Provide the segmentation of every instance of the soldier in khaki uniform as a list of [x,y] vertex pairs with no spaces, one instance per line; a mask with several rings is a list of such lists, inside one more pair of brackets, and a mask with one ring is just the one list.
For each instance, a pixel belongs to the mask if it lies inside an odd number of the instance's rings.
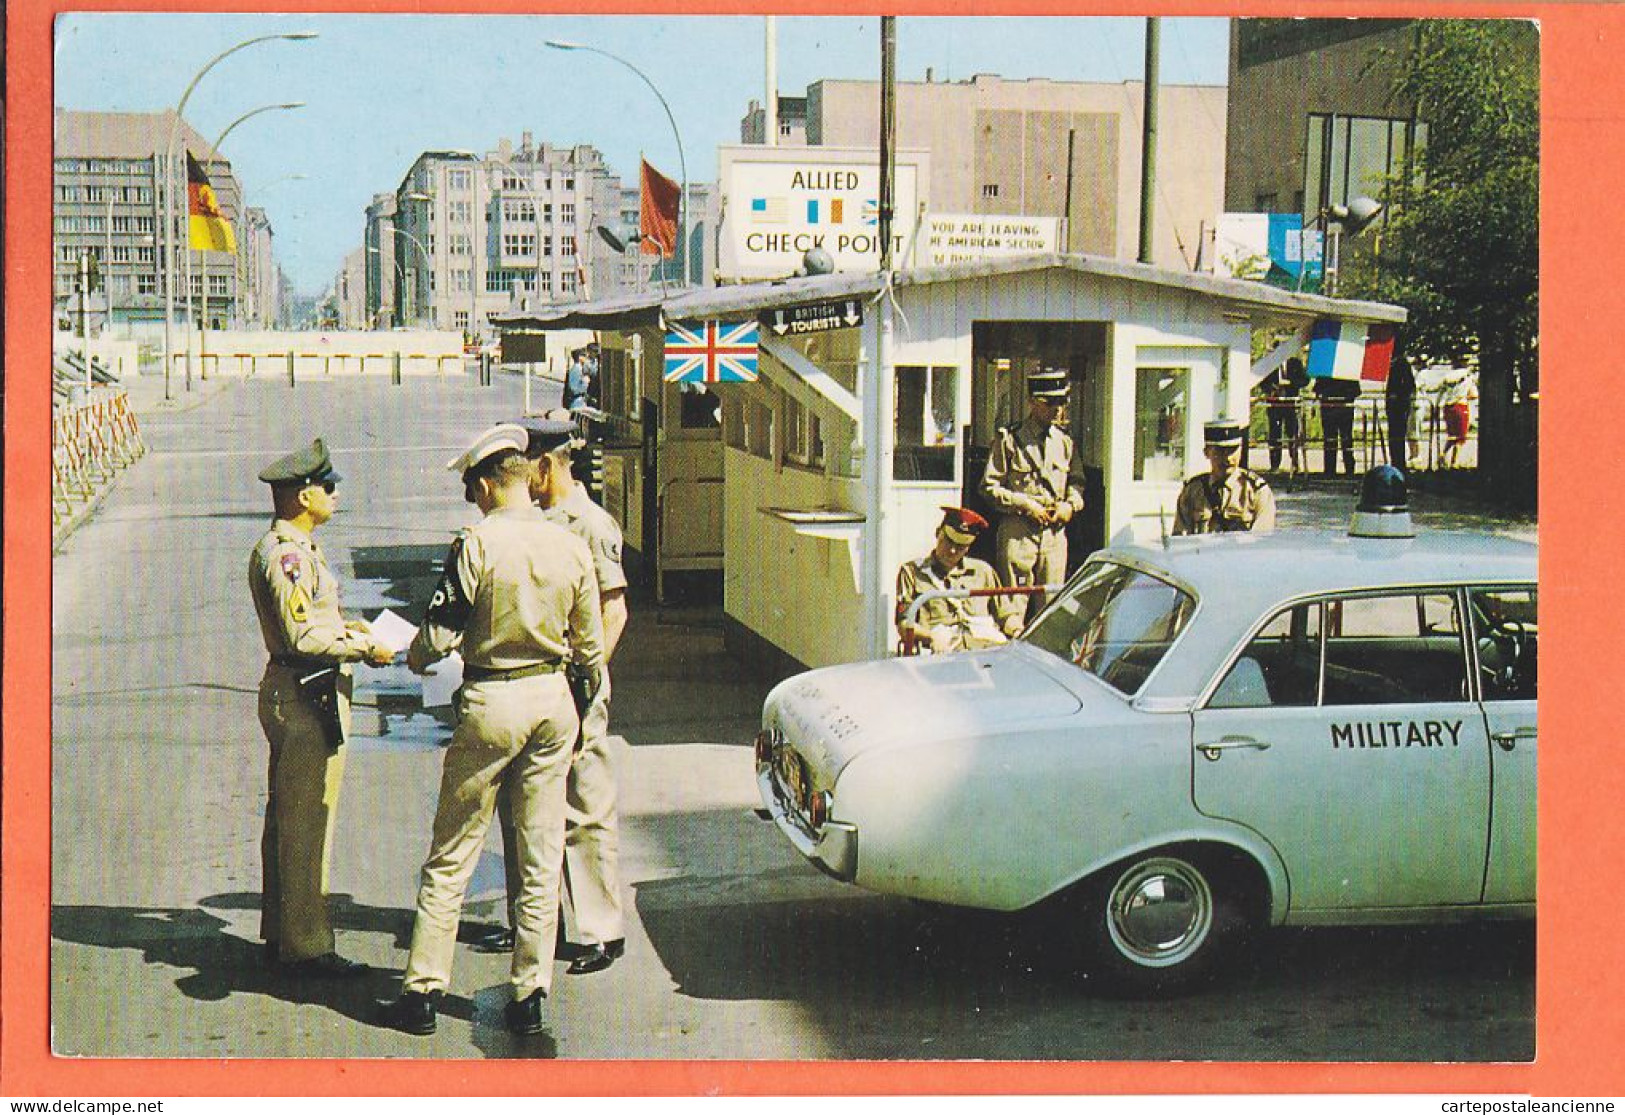
[[[1069,387],[1065,372],[1045,371],[1028,376],[1029,415],[1023,422],[1002,429],[993,445],[982,481],[982,493],[999,513],[995,567],[1004,586],[1053,584],[1065,580],[1067,557],[1066,525],[1084,507],[1083,478],[1071,437],[1062,429]],[[1028,614],[1042,602],[1033,597]]]
[[[528,434],[527,455],[537,463],[530,492],[547,519],[563,527],[586,543],[596,572],[603,624],[605,669],[597,693],[583,713],[581,737],[576,746],[566,784],[565,888],[573,910],[577,950],[566,972],[579,975],[603,970],[624,954],[625,934],[618,865],[617,779],[608,730],[611,685],[608,665],[627,623],[626,578],[621,562],[623,535],[612,517],[592,500],[572,473],[572,451],[581,446],[576,423],[560,410],[543,419],[520,422]],[[514,849],[511,809],[506,788],[497,801],[505,851]],[[514,856],[504,856],[511,926],[513,901],[519,890]],[[476,937],[476,948],[495,952],[511,940],[511,931]]]
[[524,1035],[543,1032],[542,1005],[551,984],[565,825],[565,779],[580,724],[563,671],[567,661],[595,676],[602,666],[602,624],[591,558],[581,540],[543,518],[531,502],[525,430],[509,423],[489,430],[449,467],[462,473],[466,499],[477,504],[485,517],[453,542],[442,577],[408,653],[408,666],[418,673],[460,646],[465,663],[457,704],[459,721],[446,752],[430,851],[422,871],[412,940],[400,998],[384,1008],[385,1023],[411,1033],[433,1033],[436,1023],[436,998],[449,983],[459,911],[494,812],[499,785],[506,779],[512,793],[520,890],[515,903],[515,944],[510,974],[514,997],[504,1012],[508,1029]]
[[1275,501],[1270,487],[1262,477],[1238,464],[1244,440],[1241,424],[1221,419],[1204,426],[1205,451],[1210,463],[1210,471],[1187,480],[1177,498],[1173,533],[1177,535],[1248,531],[1265,532],[1275,529]]
[[260,684],[258,716],[269,744],[268,793],[262,839],[262,905],[260,929],[267,959],[301,976],[344,977],[364,974],[367,966],[338,956],[327,906],[328,865],[344,765],[343,745],[349,730],[350,662],[388,663],[394,654],[373,640],[365,622],[344,620],[340,610],[339,586],[312,534],[334,514],[338,479],[325,446],[319,438],[310,447],[282,458],[258,474],[271,488],[276,520],[254,548],[248,566],[249,585],[269,660]]
[[1001,587],[992,567],[966,553],[988,522],[973,510],[944,506],[944,518],[937,530],[935,548],[922,558],[904,564],[898,571],[896,591],[898,632],[906,642],[924,646],[936,654],[997,645],[1020,631],[1020,610],[993,604],[990,597],[940,598],[923,603],[911,624],[904,621],[911,604],[923,593],[936,590],[985,589]]

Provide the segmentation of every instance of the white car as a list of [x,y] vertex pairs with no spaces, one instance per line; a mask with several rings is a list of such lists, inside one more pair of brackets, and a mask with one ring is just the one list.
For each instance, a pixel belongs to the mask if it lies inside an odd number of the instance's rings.
[[1019,640],[997,649],[936,657],[895,659],[812,670],[781,683],[768,697],[755,750],[760,793],[777,826],[802,854],[832,876],[873,891],[968,907],[1014,912],[1049,902],[1069,914],[1095,971],[1136,991],[1175,991],[1209,972],[1227,945],[1258,926],[1418,922],[1533,915],[1535,894],[1536,546],[1476,532],[1377,538],[1287,530],[1270,535],[1211,535],[1108,548],[1091,557]]

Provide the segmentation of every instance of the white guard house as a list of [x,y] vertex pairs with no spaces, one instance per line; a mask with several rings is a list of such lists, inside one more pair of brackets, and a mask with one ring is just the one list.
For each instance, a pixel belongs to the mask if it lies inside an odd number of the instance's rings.
[[[1317,319],[1363,324],[1404,322],[1404,308],[1294,293],[1260,283],[1079,255],[1042,255],[896,272],[888,292],[878,273],[843,273],[629,297],[495,319],[500,328],[598,329],[601,342],[602,408],[611,414],[604,462],[604,503],[625,531],[629,565],[663,594],[669,574],[720,571],[729,647],[774,673],[887,655],[895,650],[894,591],[898,566],[929,551],[944,504],[986,508],[978,490],[996,430],[1026,416],[1026,375],[1045,368],[1066,370],[1073,386],[1066,420],[1087,477],[1087,506],[1068,531],[1070,566],[1124,530],[1153,539],[1169,523],[1182,479],[1204,469],[1201,426],[1215,417],[1247,418],[1250,387],[1305,344]],[[707,386],[663,382],[665,325],[677,321],[759,322],[758,380]],[[1256,362],[1249,348],[1255,328],[1284,339]]]

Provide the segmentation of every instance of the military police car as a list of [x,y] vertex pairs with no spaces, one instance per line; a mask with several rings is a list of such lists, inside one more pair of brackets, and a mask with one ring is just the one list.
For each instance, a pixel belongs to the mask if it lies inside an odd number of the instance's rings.
[[[1137,991],[1176,991],[1211,971],[1225,948],[1259,926],[1421,922],[1533,915],[1535,894],[1536,546],[1476,532],[1369,538],[1331,532],[1285,531],[1266,535],[1209,535],[1111,547],[1092,556],[1017,641],[994,650],[826,667],[788,679],[769,694],[755,751],[760,793],[778,827],[802,854],[832,876],[874,891],[961,906],[1013,912],[1046,903],[1070,917],[1091,969]],[[1364,512],[1369,533],[1407,535],[1409,528]]]

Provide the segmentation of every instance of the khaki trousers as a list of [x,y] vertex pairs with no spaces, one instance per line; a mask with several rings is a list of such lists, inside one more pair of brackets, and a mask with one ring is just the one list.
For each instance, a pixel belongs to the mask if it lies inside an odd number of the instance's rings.
[[[259,687],[258,716],[269,746],[268,789],[261,843],[262,864],[261,939],[277,946],[280,959],[295,962],[334,952],[335,942],[327,902],[330,853],[345,762],[343,749],[330,749],[316,716],[296,686],[300,670],[269,664]],[[341,722],[347,739],[350,728],[350,675],[341,673],[339,690]]]
[[518,862],[519,890],[514,906],[516,940],[510,976],[516,1000],[550,988],[555,947],[565,818],[565,779],[579,723],[562,672],[523,678],[466,683],[460,693],[458,725],[446,752],[429,856],[422,869],[412,940],[403,983],[405,991],[432,992],[449,984],[460,908],[492,819],[499,788],[506,778],[512,795],[515,841],[507,855]]
[[[1022,516],[1008,515],[1001,518],[998,526],[995,570],[1002,585],[1009,587],[1029,585],[1057,584],[1066,580],[1067,543],[1065,527],[1041,527]],[[1005,606],[1018,611],[1025,606],[1027,618],[1033,617],[1044,604],[1043,597],[1032,597],[1024,604],[1019,601]]]
[[[566,784],[566,820],[564,886],[571,903],[576,943],[590,945],[624,939],[625,933],[618,867],[618,843],[617,778],[608,733],[611,683],[606,669],[603,684],[582,721],[582,744],[573,755]],[[509,789],[505,783],[498,805],[505,851],[515,847]],[[513,920],[512,902],[519,888],[513,855],[504,855],[511,925]]]

